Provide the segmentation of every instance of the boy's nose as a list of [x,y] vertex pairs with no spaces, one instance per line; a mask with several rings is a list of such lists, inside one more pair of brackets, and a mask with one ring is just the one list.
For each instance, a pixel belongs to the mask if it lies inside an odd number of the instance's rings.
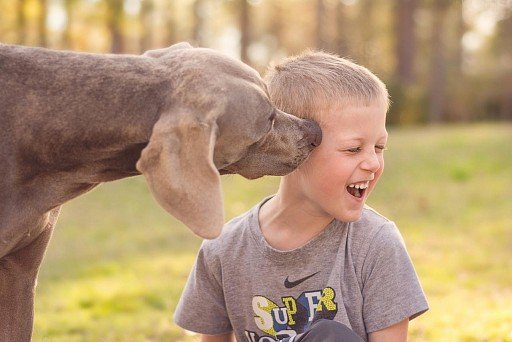
[[374,152],[368,154],[361,166],[362,166],[363,169],[370,171],[373,173],[377,172],[381,167],[381,163],[379,158],[377,154]]

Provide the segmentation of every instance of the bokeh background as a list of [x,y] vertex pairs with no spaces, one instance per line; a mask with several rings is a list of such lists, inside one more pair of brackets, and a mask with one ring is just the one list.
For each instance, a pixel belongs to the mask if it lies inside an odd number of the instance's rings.
[[[271,61],[312,48],[334,52],[370,68],[389,86],[393,104],[388,117],[390,139],[384,176],[370,199],[370,205],[395,221],[401,230],[431,305],[430,311],[410,323],[410,341],[512,341],[512,0],[249,0],[0,0],[0,42],[88,52],[139,54],[148,49],[165,47],[180,41],[189,41],[194,45],[214,48],[246,62],[262,73]],[[183,225],[162,211],[151,198],[141,176],[102,186],[64,206],[59,222],[41,271],[37,294],[34,341],[195,341],[198,337],[183,331],[172,323],[172,314],[201,241],[190,233]],[[227,219],[240,214],[277,189],[279,179],[273,176],[250,182],[237,176],[223,177]]]

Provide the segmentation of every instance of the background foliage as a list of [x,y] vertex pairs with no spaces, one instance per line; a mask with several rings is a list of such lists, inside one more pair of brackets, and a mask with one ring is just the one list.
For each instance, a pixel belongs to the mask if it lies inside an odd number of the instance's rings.
[[72,50],[138,54],[148,49],[163,47],[185,39],[198,46],[213,47],[240,58],[262,72],[270,61],[311,48],[324,49],[352,59],[370,68],[389,85],[394,103],[390,117],[391,124],[406,124],[428,122],[491,120],[512,120],[512,0],[231,0],[0,0],[0,41],[5,42]]

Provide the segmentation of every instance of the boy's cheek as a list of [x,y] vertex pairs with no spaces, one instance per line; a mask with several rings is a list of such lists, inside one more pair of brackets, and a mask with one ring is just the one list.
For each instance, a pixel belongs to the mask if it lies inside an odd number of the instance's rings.
[[380,167],[375,174],[375,178],[378,179],[382,174],[384,170],[385,166],[384,162],[383,161],[380,163]]
[[369,191],[368,194],[369,196],[371,193],[375,188],[379,182],[381,176],[384,170],[384,166],[382,164],[382,166],[379,170],[375,175],[375,177],[373,181],[370,185]]
[[299,172],[303,173],[308,176],[313,175],[323,168],[328,162],[329,160],[323,157],[322,154],[316,153],[315,149],[310,155],[296,170]]

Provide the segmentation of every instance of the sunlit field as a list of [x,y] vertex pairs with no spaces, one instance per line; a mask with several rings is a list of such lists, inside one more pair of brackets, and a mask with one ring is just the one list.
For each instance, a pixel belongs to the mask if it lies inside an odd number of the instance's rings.
[[[430,311],[410,323],[410,341],[512,341],[512,125],[482,125],[390,129],[389,149],[386,153],[386,171],[369,204],[396,222],[402,233],[430,303]],[[150,196],[142,176],[101,186],[64,206],[40,274],[37,292],[34,341],[196,341],[198,336],[187,335],[171,321],[173,313],[200,243],[183,225],[166,214]],[[276,190],[279,179],[273,176],[250,182],[237,176],[223,177],[227,219],[235,216],[250,208],[262,198]]]

